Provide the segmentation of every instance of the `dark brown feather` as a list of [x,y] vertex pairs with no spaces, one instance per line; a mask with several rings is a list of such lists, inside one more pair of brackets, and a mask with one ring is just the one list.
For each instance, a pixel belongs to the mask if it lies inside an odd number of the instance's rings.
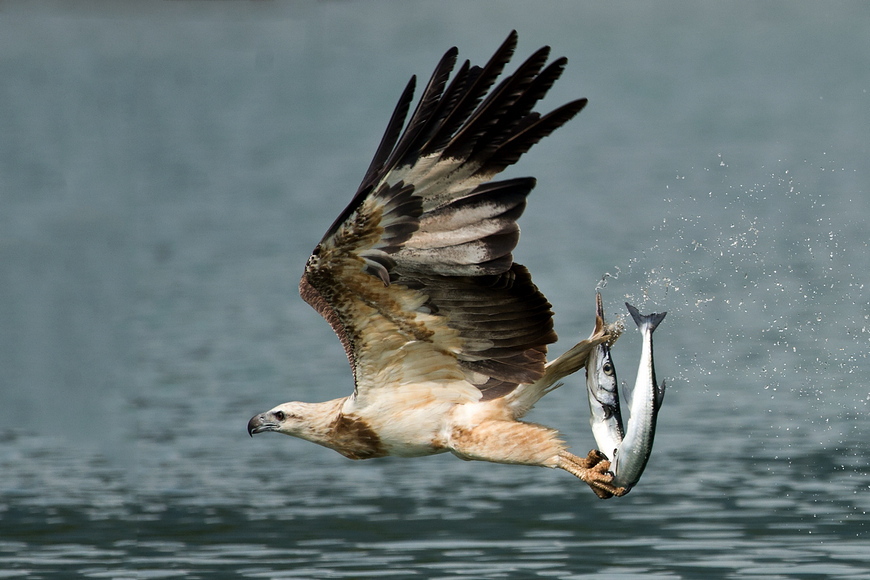
[[[470,371],[484,373],[503,382],[514,385],[532,382],[542,376],[546,359],[546,345],[555,342],[557,338],[553,325],[551,305],[533,283],[527,269],[514,263],[510,270],[513,280],[509,286],[493,288],[490,277],[448,277],[430,276],[400,277],[395,283],[425,288],[429,298],[427,306],[446,318],[448,325],[470,341],[457,357],[461,366]],[[472,339],[483,339],[490,344],[484,348],[477,347],[478,341]],[[498,319],[490,319],[486,314],[487,310],[499,314]]]

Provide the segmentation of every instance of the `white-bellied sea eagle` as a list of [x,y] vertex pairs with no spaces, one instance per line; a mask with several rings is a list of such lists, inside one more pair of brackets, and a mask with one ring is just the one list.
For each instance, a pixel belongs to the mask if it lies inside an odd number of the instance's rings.
[[549,47],[541,48],[493,88],[516,48],[517,34],[513,31],[483,68],[464,62],[448,84],[459,51],[452,47],[439,62],[407,124],[405,120],[413,97],[415,78],[407,84],[358,191],[311,254],[300,283],[300,295],[328,321],[344,346],[356,384],[352,395],[321,403],[288,402],[253,417],[248,424],[249,434],[273,431],[313,441],[354,460],[390,456],[421,456],[450,452],[463,459],[564,469],[587,483],[600,498],[623,494],[625,489],[613,487],[608,461],[595,450],[583,458],[571,454],[555,429],[519,420],[564,377],[584,367],[589,350],[609,338],[604,330],[547,363],[547,345],[555,342],[551,305],[533,283],[527,268],[513,262],[512,253],[520,237],[517,223],[536,180],[530,178],[490,181],[543,138],[572,118],[586,105],[586,98],[572,101],[543,116],[532,110],[562,73],[567,60],[561,57],[548,65]]

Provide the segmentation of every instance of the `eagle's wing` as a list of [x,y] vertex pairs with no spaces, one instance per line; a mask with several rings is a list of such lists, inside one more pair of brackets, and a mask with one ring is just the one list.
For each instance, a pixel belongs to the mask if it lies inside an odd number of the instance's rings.
[[414,78],[404,91],[373,160],[353,200],[332,225],[307,262],[299,293],[329,322],[343,344],[354,373],[357,399],[367,397],[375,389],[405,387],[413,398],[412,384],[449,384],[458,401],[504,396],[521,383],[531,383],[543,375],[548,344],[556,340],[549,303],[533,284],[527,269],[513,262],[511,253],[519,239],[517,220],[536,181],[531,177],[491,183],[490,179],[522,156],[530,147],[574,116],[586,103],[585,99],[573,101],[543,116],[531,110],[562,73],[567,60],[562,58],[545,67],[550,48],[541,48],[494,89],[490,89],[515,50],[517,37],[514,31],[482,69],[464,62],[448,86],[447,81],[458,54],[454,47],[441,59],[404,131],[402,127],[412,99]]

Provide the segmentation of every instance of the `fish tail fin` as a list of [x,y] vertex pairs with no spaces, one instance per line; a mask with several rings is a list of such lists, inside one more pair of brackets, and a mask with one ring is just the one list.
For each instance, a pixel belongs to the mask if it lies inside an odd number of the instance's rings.
[[602,327],[604,323],[604,315],[603,302],[602,297],[600,292],[596,292],[596,332],[599,326],[598,319],[600,319]]
[[648,315],[641,315],[637,308],[626,302],[626,306],[636,324],[642,331],[646,328],[648,328],[651,334],[666,316],[667,312],[657,313],[652,313]]

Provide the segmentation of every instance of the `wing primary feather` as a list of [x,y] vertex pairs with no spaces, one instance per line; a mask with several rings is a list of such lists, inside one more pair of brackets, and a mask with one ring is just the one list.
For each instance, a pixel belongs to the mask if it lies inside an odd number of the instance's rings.
[[416,75],[413,75],[407,84],[392,114],[386,130],[360,185],[359,191],[363,191],[371,187],[377,180],[386,161],[395,148],[407,116],[416,86]]
[[545,64],[550,52],[550,47],[545,46],[538,50],[521,65],[516,72],[504,79],[480,104],[466,121],[461,128],[451,139],[444,152],[445,156],[455,158],[464,158],[473,156],[473,152],[482,141],[481,137],[492,127],[504,119],[505,115],[523,94],[525,90],[533,81]]
[[567,122],[583,109],[587,103],[587,99],[579,99],[560,107],[530,124],[504,142],[492,155],[490,160],[476,172],[483,176],[495,175],[507,167],[513,164],[534,145]]
[[358,190],[349,204],[338,216],[327,231],[323,238],[324,240],[336,233],[339,228],[364,200],[381,178],[385,161],[393,150],[398,139],[412,100],[416,82],[416,76],[412,76],[401,96],[392,114],[386,130],[382,138],[375,155],[367,170]]
[[510,136],[539,119],[540,115],[531,111],[538,101],[544,97],[555,82],[562,74],[567,63],[567,58],[561,57],[549,65],[526,85],[520,97],[510,108],[479,140],[472,155],[479,158],[489,158]]
[[435,145],[434,149],[439,151],[442,147],[442,143],[446,144],[452,139],[455,132],[460,129],[479,104],[511,58],[517,46],[518,35],[515,30],[510,33],[508,37],[482,69],[471,69],[467,86],[462,95],[445,119],[438,131],[431,140]]
[[419,149],[413,146],[419,141],[420,134],[425,134],[427,126],[437,121],[436,112],[441,101],[442,94],[450,74],[455,65],[458,54],[458,49],[454,47],[445,53],[436,68],[421,96],[417,107],[412,115],[401,137],[383,166],[388,167],[402,165],[419,154]]
[[430,120],[424,131],[420,131],[416,140],[413,145],[409,147],[404,156],[398,161],[398,165],[408,165],[414,161],[413,155],[425,156],[442,149],[447,143],[437,143],[433,141],[433,137],[441,132],[447,117],[462,97],[467,86],[475,81],[480,71],[479,67],[472,67],[469,61],[465,60],[444,92],[437,106],[430,116]]

